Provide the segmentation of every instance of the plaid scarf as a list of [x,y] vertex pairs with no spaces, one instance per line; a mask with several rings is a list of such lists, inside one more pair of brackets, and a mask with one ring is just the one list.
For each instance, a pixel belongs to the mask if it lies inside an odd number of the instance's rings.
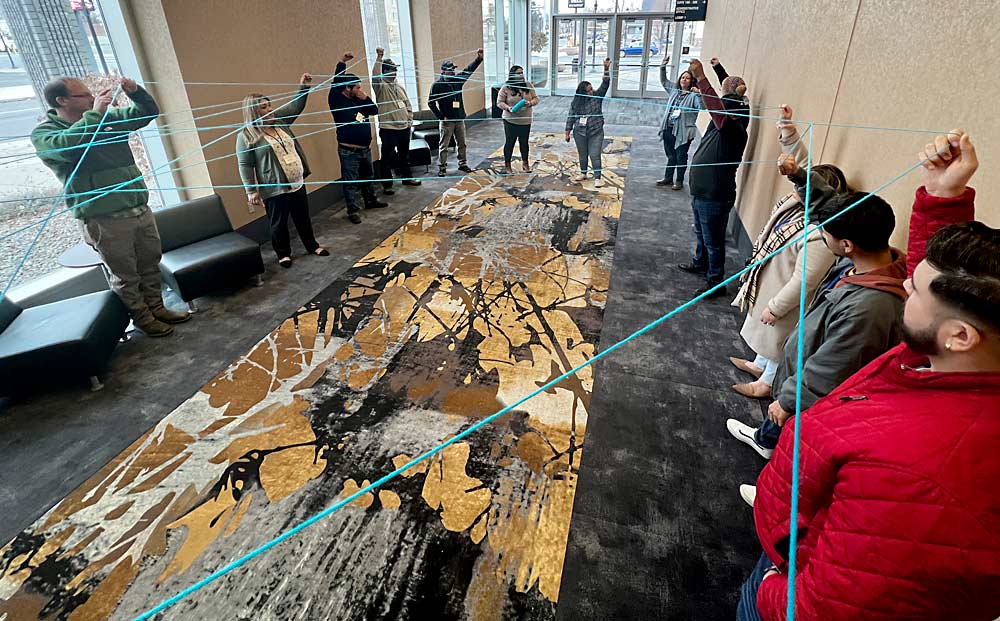
[[804,209],[797,194],[793,192],[780,199],[772,210],[768,225],[762,231],[754,245],[753,252],[748,262],[757,264],[741,276],[742,285],[734,304],[739,306],[742,312],[748,312],[755,305],[758,291],[760,274],[767,262],[757,263],[777,250],[804,230]]

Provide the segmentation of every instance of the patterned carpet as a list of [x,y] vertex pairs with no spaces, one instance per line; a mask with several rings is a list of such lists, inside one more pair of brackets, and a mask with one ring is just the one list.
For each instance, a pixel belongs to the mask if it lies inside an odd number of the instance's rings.
[[[0,620],[132,618],[215,570],[593,356],[600,335],[622,195],[622,176],[629,159],[630,138],[608,138],[605,145],[606,187],[568,184],[576,165],[575,148],[556,134],[533,135],[533,172],[501,178],[499,153],[427,207],[150,431],[0,551]],[[165,615],[177,619],[355,619],[359,618],[548,619],[555,615],[593,384],[589,368],[298,535],[188,598]]]

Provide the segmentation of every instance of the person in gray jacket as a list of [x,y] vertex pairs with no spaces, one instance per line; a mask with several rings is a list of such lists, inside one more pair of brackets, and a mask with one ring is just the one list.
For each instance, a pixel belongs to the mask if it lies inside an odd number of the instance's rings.
[[[824,226],[822,232],[824,240],[837,259],[824,278],[803,320],[802,354],[804,363],[801,381],[801,411],[806,410],[867,364],[901,341],[902,311],[906,296],[903,284],[907,276],[906,255],[888,244],[896,222],[892,209],[881,197],[860,192],[836,193],[817,172],[810,174],[810,220],[815,223],[827,220],[850,205],[858,204]],[[755,429],[735,419],[727,420],[727,428],[734,437],[750,446],[766,459],[771,457],[782,427],[795,410],[798,345],[797,332],[793,332],[786,341],[773,386],[774,399],[762,426]],[[799,192],[804,196],[805,173],[791,157],[782,161],[782,171],[794,181]]]
[[578,150],[580,162],[580,173],[572,178],[573,182],[581,183],[587,178],[588,158],[591,163],[595,188],[603,185],[601,156],[604,140],[604,127],[603,106],[604,98],[610,86],[610,58],[605,58],[604,63],[604,70],[602,82],[596,91],[589,81],[582,81],[578,86],[574,97],[571,103],[566,125],[565,138],[568,143],[572,134]]
[[289,268],[292,264],[288,219],[292,219],[307,253],[329,257],[329,252],[320,246],[314,236],[304,180],[311,173],[304,153],[290,127],[304,110],[312,79],[308,73],[301,76],[299,93],[290,101],[275,109],[268,97],[258,93],[248,95],[243,101],[244,127],[237,135],[236,144],[239,172],[251,207],[263,205],[269,220],[272,245],[281,267]]
[[660,67],[660,80],[662,86],[669,96],[664,114],[662,118],[659,132],[668,161],[663,179],[656,182],[659,186],[671,185],[673,190],[682,190],[685,173],[688,162],[688,152],[691,144],[698,135],[698,130],[696,124],[699,112],[702,107],[702,100],[692,74],[687,70],[680,74],[675,87],[668,82],[666,69],[671,57],[666,55]]

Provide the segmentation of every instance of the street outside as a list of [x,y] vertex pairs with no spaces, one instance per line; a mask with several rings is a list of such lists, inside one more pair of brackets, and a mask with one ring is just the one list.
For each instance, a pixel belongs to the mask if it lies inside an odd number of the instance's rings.
[[[26,72],[21,67],[20,57],[13,55],[16,67],[12,69],[5,54],[0,57],[0,172],[0,264],[0,288],[5,287],[14,269],[21,261],[40,227],[34,227],[12,235],[12,233],[44,218],[52,208],[54,199],[50,198],[59,194],[61,185],[50,170],[35,156],[33,147],[27,137],[38,122],[45,110],[35,96]],[[15,285],[45,274],[58,267],[57,257],[63,252],[81,240],[75,219],[63,214],[49,222],[16,280]],[[61,203],[57,211],[65,209]]]

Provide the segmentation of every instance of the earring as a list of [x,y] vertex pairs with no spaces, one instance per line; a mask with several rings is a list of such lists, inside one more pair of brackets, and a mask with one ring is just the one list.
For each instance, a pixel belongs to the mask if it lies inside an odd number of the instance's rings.
[[952,347],[952,343],[950,341],[946,343],[945,348],[950,351]]

